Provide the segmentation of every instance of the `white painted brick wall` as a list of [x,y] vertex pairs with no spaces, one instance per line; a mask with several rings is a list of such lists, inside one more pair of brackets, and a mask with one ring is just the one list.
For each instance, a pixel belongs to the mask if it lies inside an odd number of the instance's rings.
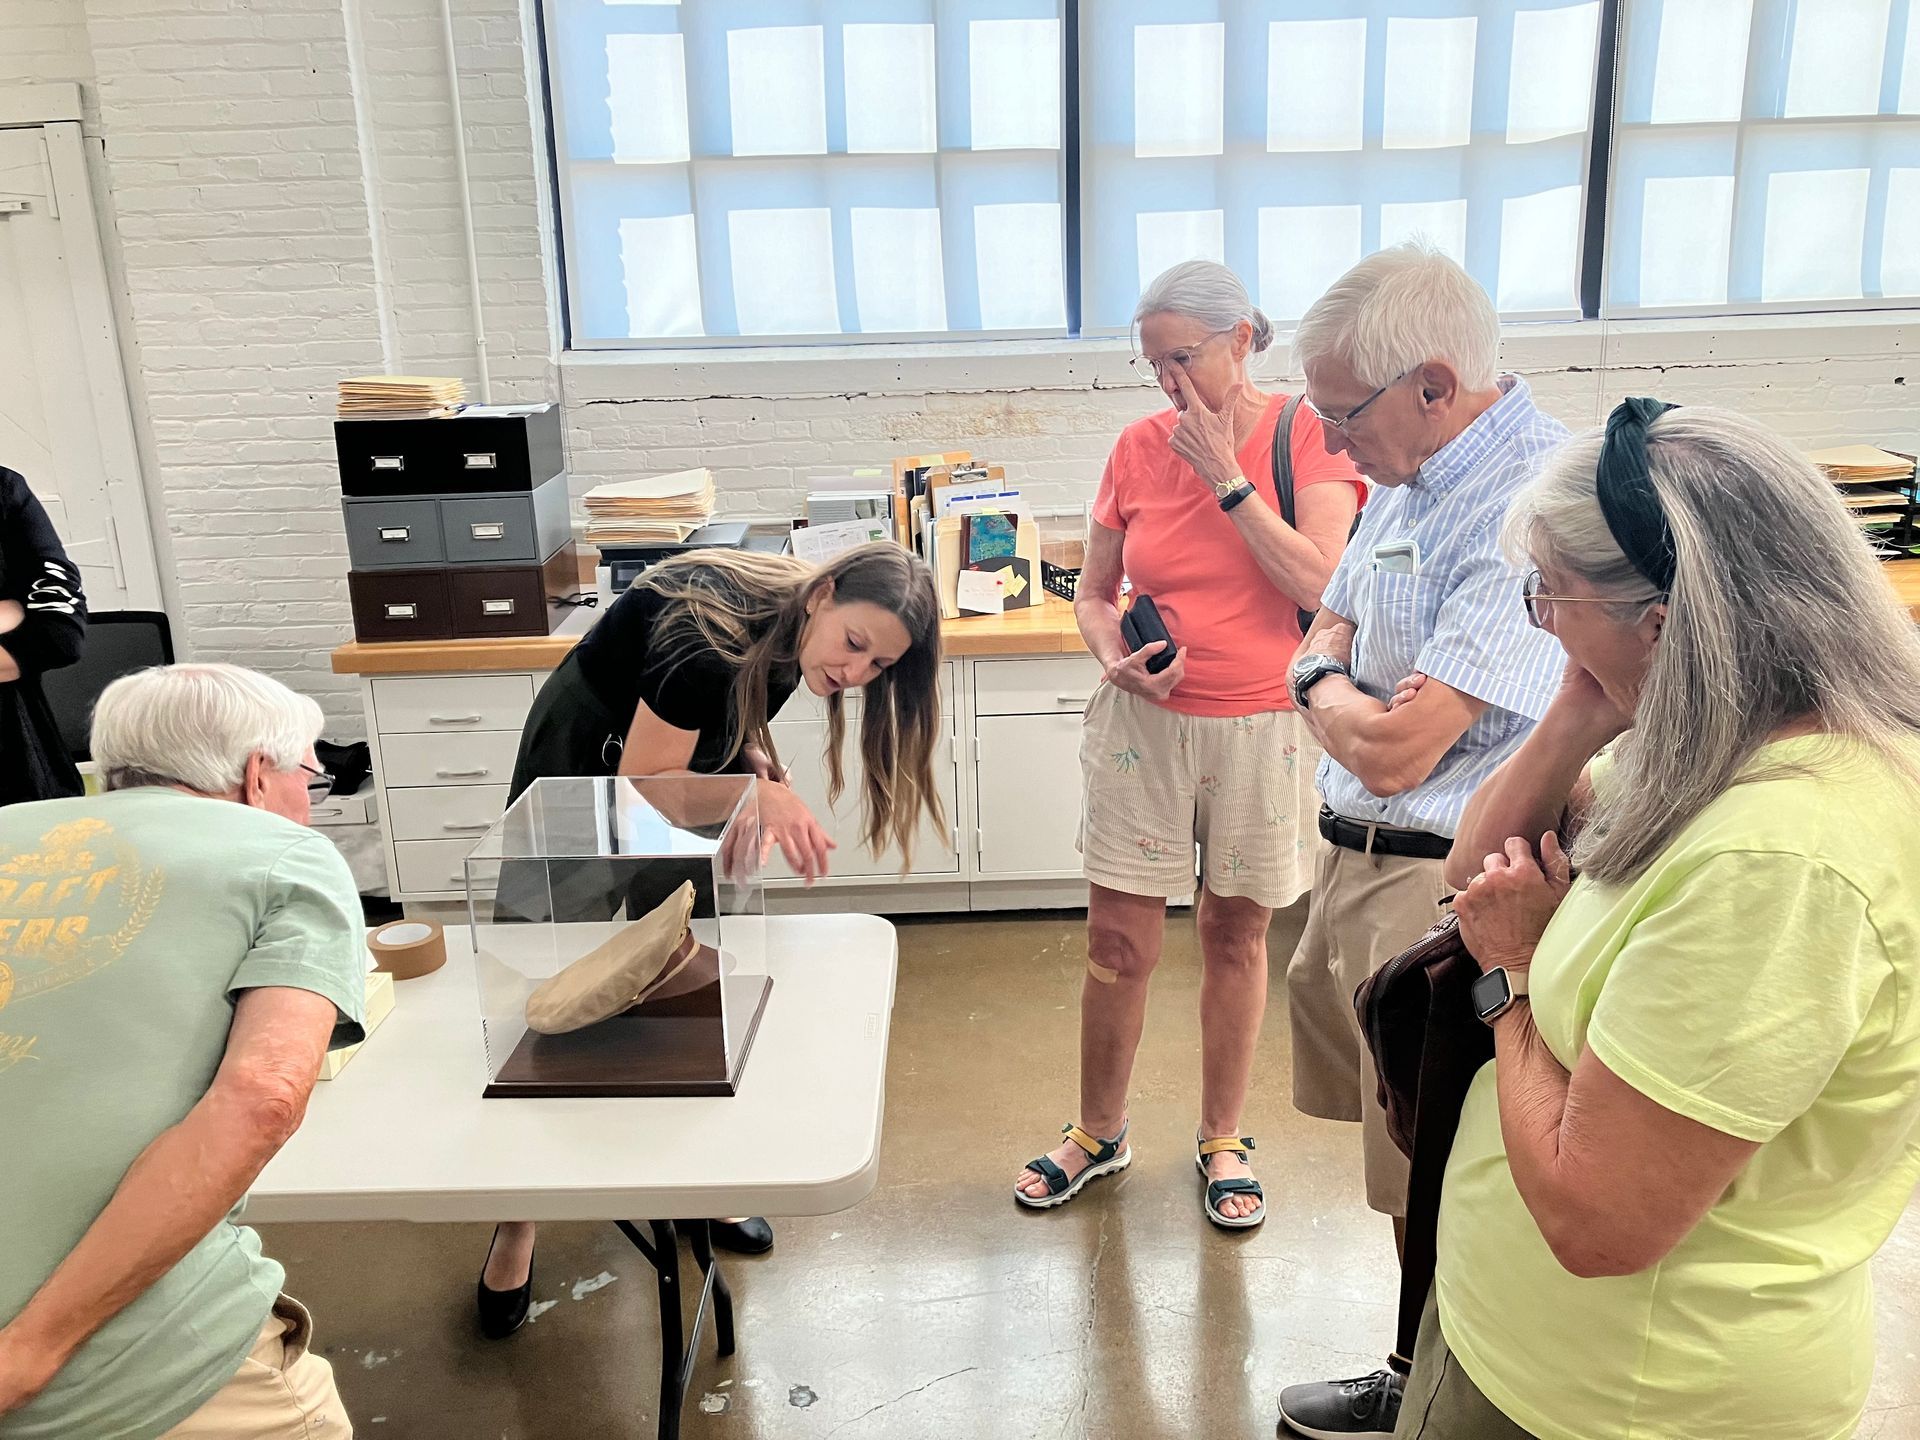
[[[1158,391],[1131,380],[1122,346],[1087,346],[1083,358],[1010,355],[881,363],[759,361],[739,354],[689,367],[633,363],[569,363],[563,375],[575,491],[622,476],[703,464],[715,469],[725,510],[742,516],[793,513],[803,502],[809,472],[884,463],[894,455],[963,447],[1000,462],[1040,507],[1071,508],[1089,501],[1114,438],[1123,425],[1163,404]],[[1814,445],[1866,437],[1910,451],[1920,442],[1920,417],[1911,399],[1920,382],[1920,325],[1904,314],[1725,322],[1710,334],[1664,321],[1633,325],[1521,328],[1505,342],[1505,362],[1529,378],[1540,404],[1576,430],[1599,423],[1619,397],[1645,393],[1684,403],[1724,405],[1764,417],[1792,438]],[[1268,388],[1296,389],[1282,359],[1261,380]],[[807,393],[837,380],[853,393]],[[938,383],[916,389],[921,372]]]
[[327,413],[337,377],[383,364],[359,145],[340,0],[286,0],[208,10],[184,0],[86,0],[130,312],[176,581],[184,646],[195,657],[255,665],[320,698],[338,731],[361,728],[353,681],[331,675],[326,655],[350,627],[344,582],[345,550]]
[[[348,0],[359,34],[364,90],[360,100],[371,127],[365,141],[381,218],[380,242],[395,348],[388,361],[397,372],[461,375],[476,390],[479,375],[446,71],[444,24],[438,0]],[[460,72],[477,256],[487,305],[484,325],[494,400],[550,398],[558,382],[551,363],[554,315],[548,303],[546,245],[539,228],[546,190],[533,142],[525,51],[519,41],[522,16],[517,0],[464,0],[456,6],[454,37]]]
[[90,83],[95,75],[84,10],[78,0],[0,0],[0,85],[27,83],[68,82]]
[[[386,367],[477,375],[437,0],[0,0],[0,81],[81,80],[92,135],[107,146],[98,184],[124,323],[143,454],[156,485],[186,650],[258,666],[323,699],[339,737],[362,730],[351,680],[331,676],[326,654],[350,633],[330,424],[332,385],[344,374]],[[1042,507],[1073,508],[1089,498],[1115,432],[1157,402],[1112,346],[925,347],[776,358],[750,352],[553,363],[557,324],[545,140],[533,122],[529,0],[455,0],[455,17],[486,334],[496,400],[562,396],[575,490],[616,477],[705,463],[716,470],[729,514],[791,513],[812,470],[884,463],[897,453],[964,446],[1004,463]],[[1749,409],[1804,442],[1868,437],[1910,448],[1920,440],[1905,375],[1920,332],[1905,316],[1780,322],[1559,328],[1514,335],[1507,360],[1532,379],[1543,404],[1575,427],[1595,423],[1616,397],[1630,392]]]

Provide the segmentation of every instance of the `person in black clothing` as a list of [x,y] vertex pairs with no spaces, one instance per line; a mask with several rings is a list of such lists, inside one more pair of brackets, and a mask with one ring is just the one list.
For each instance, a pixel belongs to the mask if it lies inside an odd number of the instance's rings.
[[40,674],[77,663],[84,646],[86,607],[78,567],[72,564],[46,512],[18,472],[0,466],[0,805],[82,795],[83,782],[66,750],[40,684]]
[[[694,551],[654,566],[617,600],[543,685],[524,729],[509,792],[515,799],[540,776],[754,774],[765,782],[758,802],[763,848],[777,848],[808,882],[826,874],[834,844],[804,802],[786,785],[768,723],[801,684],[826,701],[829,792],[836,801],[842,789],[843,700],[848,691],[862,690],[863,841],[875,853],[891,844],[907,856],[924,817],[937,828],[944,823],[931,769],[938,719],[939,611],[932,573],[905,549],[885,541],[856,548],[819,569],[789,557],[720,550]],[[482,1333],[500,1339],[524,1324],[531,1297],[534,1224],[514,1221],[497,1227],[477,1295]],[[713,1223],[714,1242],[748,1254],[770,1249],[773,1233],[764,1218]]]

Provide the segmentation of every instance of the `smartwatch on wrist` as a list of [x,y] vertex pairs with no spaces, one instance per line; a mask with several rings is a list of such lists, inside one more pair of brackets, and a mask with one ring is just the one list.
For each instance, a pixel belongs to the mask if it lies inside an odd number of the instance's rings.
[[1498,967],[1481,975],[1470,987],[1470,1001],[1479,1019],[1490,1025],[1528,995],[1528,978],[1526,969],[1514,970]]
[[1296,661],[1289,674],[1288,680],[1291,697],[1296,708],[1303,710],[1309,707],[1307,697],[1314,685],[1333,675],[1352,676],[1348,665],[1335,657],[1323,654],[1307,654]]
[[1255,493],[1254,488],[1242,475],[1236,473],[1223,482],[1214,482],[1212,488],[1222,512],[1229,512],[1249,497]]

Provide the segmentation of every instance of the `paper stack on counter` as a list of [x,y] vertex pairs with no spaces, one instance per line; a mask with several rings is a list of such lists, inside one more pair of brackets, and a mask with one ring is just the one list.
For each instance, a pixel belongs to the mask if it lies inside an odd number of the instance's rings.
[[[369,968],[366,978],[364,1036],[368,1038],[393,1011],[395,1000],[394,978],[392,974],[371,968],[377,964],[377,958],[370,953],[367,957]],[[359,1043],[329,1052],[324,1056],[318,1080],[335,1079],[366,1043],[364,1038]]]
[[461,409],[465,398],[464,382],[457,377],[411,376],[361,376],[338,381],[337,413],[342,418],[389,418],[394,419],[435,418],[455,413]]
[[583,499],[588,518],[586,538],[596,545],[683,541],[710,521],[718,499],[711,471],[704,468],[611,483],[594,488]]
[[1843,501],[1861,526],[1870,527],[1892,524],[1902,519],[1911,501],[1908,493],[1915,476],[1914,459],[1867,444],[1852,444],[1811,452],[1808,458],[1838,486]]
[[863,545],[880,541],[893,541],[892,520],[886,516],[832,523],[797,526],[791,531],[791,552],[799,559],[817,566],[826,564],[845,552]]
[[1838,483],[1847,483],[1869,481],[1901,481],[1914,474],[1915,464],[1914,459],[1867,444],[1853,444],[1810,452],[1808,458]]

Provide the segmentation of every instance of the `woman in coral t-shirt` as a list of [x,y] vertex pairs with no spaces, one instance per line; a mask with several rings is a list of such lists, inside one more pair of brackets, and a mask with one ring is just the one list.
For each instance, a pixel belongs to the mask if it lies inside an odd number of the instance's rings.
[[[1282,520],[1271,455],[1289,396],[1261,394],[1248,379],[1248,358],[1271,343],[1272,328],[1230,269],[1196,260],[1169,269],[1149,286],[1135,311],[1141,353],[1134,366],[1163,389],[1173,406],[1123,430],[1100,482],[1076,606],[1079,628],[1106,676],[1087,709],[1082,750],[1085,791],[1080,845],[1090,886],[1088,975],[1083,983],[1080,1116],[1064,1143],[1019,1172],[1014,1198],[1032,1209],[1064,1204],[1090,1179],[1128,1166],[1126,1090],[1145,1015],[1148,980],[1160,957],[1166,901],[1200,890],[1197,919],[1204,969],[1201,997],[1202,1091],[1196,1153],[1208,1219],[1227,1228],[1258,1225],[1266,1212],[1240,1127],[1267,990],[1266,935],[1273,910],[1291,905],[1309,888],[1318,841],[1314,774],[1319,752],[1291,707],[1285,676],[1301,637],[1299,610],[1316,608],[1351,529],[1366,486],[1346,458],[1329,454],[1313,411],[1295,406],[1289,437],[1297,528]],[[1119,622],[1122,573],[1136,595],[1151,595],[1179,653],[1159,675],[1146,669],[1159,644],[1129,655]]]

